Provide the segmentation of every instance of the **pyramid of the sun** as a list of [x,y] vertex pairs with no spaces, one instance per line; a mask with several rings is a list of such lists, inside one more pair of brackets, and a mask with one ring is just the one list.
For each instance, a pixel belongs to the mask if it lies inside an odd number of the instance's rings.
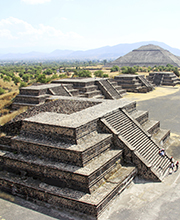
[[180,67],[180,59],[176,56],[171,53],[167,50],[155,45],[150,44],[148,45],[142,46],[139,48],[134,50],[110,63],[106,64],[106,67],[111,67],[115,65],[117,65],[121,67],[124,66],[128,66],[132,67],[136,65],[141,66],[150,66],[152,67],[156,65],[158,66],[160,65],[165,66],[168,64],[170,64],[174,66]]

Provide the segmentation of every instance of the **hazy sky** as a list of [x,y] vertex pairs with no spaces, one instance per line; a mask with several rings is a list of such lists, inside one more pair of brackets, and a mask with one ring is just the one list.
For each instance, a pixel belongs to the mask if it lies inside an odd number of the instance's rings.
[[111,46],[122,43],[130,43],[153,40],[163,42],[173,47],[180,48],[180,0],[153,0],[149,1],[143,0],[0,0],[0,53],[4,52],[7,47],[10,51],[27,52],[34,50],[46,52],[50,52],[56,49],[62,49],[83,50],[92,49],[108,45]]

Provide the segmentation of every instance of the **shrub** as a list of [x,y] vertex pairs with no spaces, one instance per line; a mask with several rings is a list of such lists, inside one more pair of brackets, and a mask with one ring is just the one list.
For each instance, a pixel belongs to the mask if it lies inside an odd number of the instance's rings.
[[119,66],[116,65],[112,67],[110,71],[113,72],[119,71],[120,70]]
[[173,72],[177,75],[175,76],[178,76],[179,78],[180,75],[177,67],[176,67]]
[[26,82],[21,81],[20,84],[20,89],[22,87],[26,87],[27,86]]
[[127,74],[136,74],[136,70],[132,67],[127,67],[126,69],[122,71],[122,73]]
[[24,82],[28,82],[30,77],[28,74],[24,74],[22,77],[22,78]]
[[103,78],[108,78],[110,76],[107,74],[103,74]]
[[5,90],[4,89],[0,87],[0,95],[4,94],[5,92]]
[[51,75],[53,72],[53,70],[52,69],[48,69],[44,71],[43,74],[47,75]]
[[13,82],[14,80],[15,85],[18,85],[16,84],[21,82],[21,81],[20,77],[14,77]]
[[94,76],[97,77],[103,77],[103,71],[102,70],[98,70],[94,72]]
[[92,74],[91,73],[89,70],[79,70],[81,71],[74,70],[73,78],[74,76],[77,77],[91,77]]
[[3,81],[7,81],[10,82],[11,80],[10,76],[4,76],[3,79]]
[[60,77],[56,74],[55,74],[50,78],[52,79],[56,79]]

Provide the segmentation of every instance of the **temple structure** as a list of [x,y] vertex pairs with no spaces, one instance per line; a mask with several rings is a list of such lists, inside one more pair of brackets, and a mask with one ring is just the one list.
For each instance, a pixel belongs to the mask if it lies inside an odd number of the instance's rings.
[[148,45],[142,46],[139,48],[134,50],[110,63],[108,63],[104,66],[107,67],[111,67],[115,65],[120,66],[118,67],[127,66],[132,67],[136,65],[137,66],[144,66],[148,67],[148,66],[152,67],[156,65],[157,66],[161,66],[159,65],[165,66],[168,64],[170,64],[174,66],[180,67],[180,58],[174,55],[168,51],[160,47],[155,45],[150,44]]
[[[169,155],[161,156],[159,152],[161,148],[169,145],[170,131],[160,128],[160,121],[149,120],[148,111],[141,111],[136,109],[136,102],[132,102],[122,97],[121,92],[117,92],[118,85],[111,82],[107,79],[103,81],[99,80],[99,87],[94,84],[95,80],[86,79],[86,80],[79,82],[73,79],[70,86],[65,79],[63,82],[58,81],[52,84],[36,87],[22,88],[20,94],[15,101],[15,105],[22,104],[29,104],[28,110],[14,118],[13,120],[1,127],[0,148],[0,189],[25,199],[50,208],[63,209],[68,210],[98,219],[103,211],[111,201],[128,186],[136,175],[140,175],[143,178],[155,181],[162,181],[168,171],[170,163],[171,164]],[[103,95],[112,98],[106,99],[98,99],[93,96]],[[93,92],[92,87],[96,90],[100,87],[103,93]],[[72,96],[78,92],[79,96]],[[94,98],[86,98],[91,95]],[[123,91],[121,87],[119,91]],[[29,97],[29,101],[25,102]]]

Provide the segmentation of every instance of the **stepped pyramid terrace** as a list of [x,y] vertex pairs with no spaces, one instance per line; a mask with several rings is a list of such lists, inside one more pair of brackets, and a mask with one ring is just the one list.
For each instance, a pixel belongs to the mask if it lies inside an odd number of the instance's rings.
[[146,93],[151,91],[155,88],[154,87],[153,83],[145,78],[144,75],[139,75],[127,74],[123,74],[121,75],[115,76],[114,79],[118,84],[118,85],[122,87],[122,89],[123,89],[128,92],[133,92]]
[[[70,84],[66,80],[53,82],[52,84],[26,88],[22,88],[20,94],[14,102],[15,107],[24,105],[28,105],[29,109],[1,127],[0,148],[0,189],[9,193],[42,205],[48,208],[70,210],[76,213],[82,213],[86,216],[98,219],[115,197],[122,192],[133,180],[137,175],[145,179],[157,182],[161,182],[165,177],[168,172],[170,164],[170,156],[167,154],[163,157],[159,155],[159,149],[168,147],[170,136],[170,130],[161,129],[159,121],[149,119],[149,111],[137,110],[135,101],[130,101],[122,97],[123,89],[112,81],[107,79],[101,80],[85,79],[81,81],[73,79]],[[103,99],[102,96],[109,97]]]
[[142,46],[139,48],[134,50],[110,63],[108,63],[104,66],[107,67],[111,67],[115,65],[116,65],[120,67],[127,66],[132,67],[136,65],[140,66],[144,66],[149,67],[147,66],[154,67],[155,65],[158,66],[165,66],[168,64],[170,64],[174,66],[180,67],[180,59],[176,56],[169,52],[169,51],[162,48],[158,46],[151,44],[143,46]]
[[148,76],[147,77],[148,81],[157,86],[161,85],[168,86],[174,86],[178,84],[180,84],[180,80],[174,73],[170,72],[153,72],[148,74],[150,75]]
[[67,78],[69,79],[56,80],[49,84],[34,86],[32,86],[20,88],[20,93],[15,99],[13,103],[13,109],[17,109],[22,106],[33,106],[38,105],[44,103],[48,100],[49,97],[54,96],[61,96],[83,98],[106,99],[118,99],[122,97],[126,92],[122,87],[118,85],[118,84],[115,80],[106,78]]

